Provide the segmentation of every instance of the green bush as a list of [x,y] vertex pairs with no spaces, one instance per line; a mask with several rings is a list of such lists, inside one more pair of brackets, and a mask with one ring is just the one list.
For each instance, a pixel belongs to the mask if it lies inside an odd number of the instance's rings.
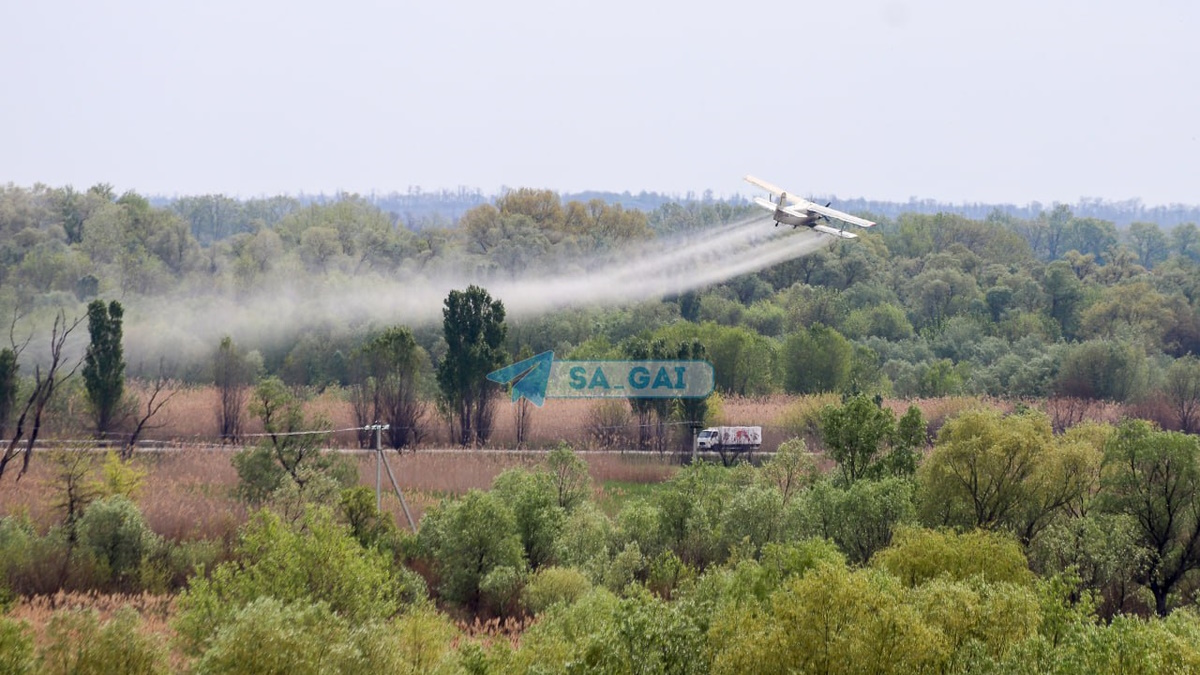
[[860,479],[848,487],[839,487],[829,480],[820,481],[798,499],[789,515],[790,529],[805,537],[821,537],[834,541],[853,563],[864,564],[879,550],[890,544],[895,529],[915,520],[912,482],[898,478],[886,478],[881,480]]
[[27,624],[0,615],[0,675],[22,675],[33,672],[35,663],[34,658],[34,642],[29,630]]
[[613,522],[593,504],[589,502],[585,502],[574,509],[568,516],[555,542],[555,558],[559,565],[573,567],[585,574],[594,583],[600,583],[611,556],[611,548],[615,535]]
[[657,598],[644,589],[633,590],[629,597],[620,600],[600,588],[585,594],[572,604],[559,603],[547,610],[536,624],[527,631],[510,665],[511,672],[657,673],[707,673],[709,664],[704,650],[704,634],[685,611]]
[[513,513],[516,528],[521,540],[529,566],[534,569],[554,562],[554,542],[561,530],[566,517],[566,510],[559,504],[560,494],[555,482],[555,475],[545,471],[529,471],[521,469],[509,469],[497,476],[493,483],[492,491]]
[[443,502],[425,514],[418,537],[421,550],[431,561],[438,579],[438,590],[446,599],[478,608],[481,600],[481,585],[487,574],[497,567],[523,568],[524,564],[523,548],[512,511],[496,494],[473,490],[460,499]]
[[335,673],[391,673],[420,674],[453,672],[453,644],[459,633],[450,621],[430,606],[423,605],[390,622],[372,620],[362,624],[355,624],[332,610],[324,603],[285,603],[273,598],[264,597],[251,602],[233,614],[215,635],[210,646],[196,662],[194,672],[201,674],[285,673],[292,675]]
[[960,534],[953,532],[904,527],[897,530],[891,546],[879,552],[871,561],[873,566],[887,570],[908,585],[915,586],[942,575],[958,580],[965,580],[977,575],[990,582],[1007,582],[1022,585],[1031,585],[1033,577],[1021,547],[1013,538],[1004,534],[980,530]]
[[168,673],[168,655],[165,646],[155,638],[144,634],[139,630],[140,620],[134,609],[122,608],[108,621],[102,624],[96,610],[65,610],[57,612],[51,617],[46,630],[47,642],[40,655],[39,672],[51,675],[115,674],[130,675]]
[[365,672],[362,654],[355,645],[350,625],[345,618],[330,610],[325,603],[285,603],[272,597],[260,597],[234,612],[215,632],[209,648],[202,654],[194,669],[197,674],[287,673],[293,675]]
[[498,566],[489,571],[480,582],[480,592],[490,612],[500,616],[510,616],[516,613],[525,580],[524,567]]
[[159,539],[149,527],[137,506],[125,496],[117,495],[98,500],[89,505],[78,524],[78,529],[80,544],[93,555],[99,565],[101,579],[122,590],[131,591],[138,587],[143,560],[158,546]]
[[60,590],[63,584],[62,571],[68,568],[68,546],[65,528],[55,528],[43,536],[38,535],[31,521],[24,517],[9,516],[0,519],[0,587],[10,593],[20,595],[49,594]]
[[345,527],[335,522],[327,509],[310,508],[300,523],[288,525],[277,515],[266,511],[258,513],[245,527],[233,560],[217,566],[209,577],[196,576],[179,599],[175,625],[186,651],[199,654],[219,629],[240,609],[259,598],[271,597],[285,603],[302,602],[324,602],[335,613],[356,625],[372,620],[383,620],[395,615],[403,605],[425,597],[424,585],[419,576],[405,569],[394,570],[389,556],[379,551],[364,549]]
[[540,613],[555,604],[573,602],[591,589],[592,585],[586,576],[577,569],[558,567],[545,567],[536,572],[522,591],[521,601],[526,610],[535,615]]

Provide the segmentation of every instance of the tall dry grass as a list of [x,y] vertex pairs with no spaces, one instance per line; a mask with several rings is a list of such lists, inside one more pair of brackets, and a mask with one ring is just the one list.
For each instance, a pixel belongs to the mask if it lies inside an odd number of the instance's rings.
[[[230,460],[237,447],[220,444],[217,436],[217,390],[210,386],[180,388],[143,436],[160,444],[155,451],[140,448],[133,459],[149,473],[138,501],[152,529],[173,540],[231,537],[247,516],[246,507],[233,495],[238,480]],[[544,407],[533,409],[528,443],[523,451],[515,451],[515,407],[506,400],[498,401],[494,432],[487,449],[449,449],[447,428],[433,416],[427,414],[428,436],[420,448],[399,453],[390,450],[385,453],[411,510],[417,518],[442,498],[475,489],[487,489],[498,474],[511,467],[527,467],[542,461],[544,450],[565,442],[580,451],[595,450],[595,409],[600,400],[552,398]],[[813,396],[778,395],[763,397],[727,397],[722,400],[720,424],[763,426],[763,451],[772,451],[792,436],[801,436],[815,453],[822,450],[814,422],[822,407],[841,401],[837,395]],[[37,449],[28,474],[18,482],[13,470],[0,479],[0,515],[27,514],[43,531],[63,519],[54,507],[55,477]],[[637,432],[631,420],[617,437],[626,439],[625,446],[583,453],[594,481],[655,482],[671,476],[677,456],[629,453]],[[885,400],[885,404],[899,415],[910,405],[918,405],[927,420],[931,440],[946,420],[967,409],[981,406],[1011,411],[1017,403],[973,396],[916,400]],[[1093,419],[1112,422],[1119,419],[1125,409],[1109,403],[1070,407],[1061,401],[1025,403],[1045,410],[1057,420]],[[334,388],[307,401],[306,413],[325,419],[335,430],[353,427],[351,406]],[[343,431],[330,437],[330,447],[341,451],[357,465],[361,484],[374,487],[376,472],[373,452],[357,451],[357,434]],[[384,474],[385,508],[403,524],[403,512]],[[668,450],[675,451],[687,446],[679,426]],[[247,415],[246,434],[261,433],[261,424]],[[133,389],[146,395],[146,387],[134,384]],[[243,442],[252,444],[259,439],[249,435]]]

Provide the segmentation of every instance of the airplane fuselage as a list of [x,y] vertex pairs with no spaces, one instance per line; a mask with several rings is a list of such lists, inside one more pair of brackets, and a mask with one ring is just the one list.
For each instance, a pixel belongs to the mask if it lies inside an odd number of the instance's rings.
[[[785,211],[777,206],[774,216],[777,225],[781,223],[791,225],[794,227],[811,227],[816,224],[821,219],[820,215],[805,211],[805,215],[801,217]],[[786,193],[781,193],[780,204],[786,204]]]
[[808,215],[801,218],[777,209],[775,213],[774,218],[777,224],[787,224],[796,227],[811,227],[816,224],[820,220],[820,216]]

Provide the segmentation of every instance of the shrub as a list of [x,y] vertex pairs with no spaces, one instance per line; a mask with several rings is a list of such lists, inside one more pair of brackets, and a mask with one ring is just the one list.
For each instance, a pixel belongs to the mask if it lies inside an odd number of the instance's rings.
[[524,567],[523,547],[512,512],[496,494],[472,490],[461,499],[443,502],[425,515],[418,537],[421,549],[433,562],[435,574],[439,577],[438,589],[447,599],[477,608],[481,599],[481,584],[485,576],[495,568],[503,566],[518,568]]
[[555,475],[545,471],[529,471],[516,468],[507,470],[497,476],[493,483],[493,491],[498,499],[512,511],[528,565],[534,569],[553,562],[555,540],[562,529],[567,513],[559,503],[559,492],[555,485]]
[[557,504],[569,512],[587,500],[590,494],[590,478],[587,464],[577,455],[569,445],[563,442],[550,452],[546,460],[546,466],[551,476],[557,499]]
[[159,641],[139,631],[140,618],[132,608],[122,608],[108,621],[102,624],[95,610],[65,610],[54,613],[47,625],[47,643],[40,656],[39,672],[50,674],[119,673],[126,675],[168,673],[167,651]]
[[599,583],[610,560],[611,543],[614,539],[614,529],[612,521],[590,502],[581,505],[569,514],[555,542],[555,558],[558,564],[575,568],[589,577],[593,583]]
[[8,516],[0,519],[0,588],[14,594],[27,595],[52,593],[61,589],[63,582],[63,572],[68,566],[68,548],[66,528],[54,528],[46,536],[39,536],[30,520],[26,517]]
[[292,675],[363,672],[362,654],[354,644],[351,630],[346,619],[333,612],[323,603],[285,603],[270,597],[261,597],[234,612],[215,632],[211,644],[196,664],[195,672],[199,674],[288,673]]
[[963,580],[979,575],[989,582],[1006,582],[1029,585],[1033,578],[1019,543],[1005,534],[979,530],[961,534],[950,532],[905,527],[897,529],[892,546],[878,553],[872,560],[872,565],[886,570],[897,576],[907,585],[914,586],[944,574],[952,579]]
[[27,624],[0,615],[0,674],[7,675],[21,675],[34,672],[34,647],[33,638],[28,629]]
[[890,544],[896,528],[913,521],[915,516],[912,482],[897,478],[886,478],[881,480],[859,480],[847,488],[838,487],[829,480],[818,482],[798,500],[790,515],[800,535],[822,537],[835,542],[851,562],[861,564],[870,559],[874,553]]
[[123,590],[133,590],[140,580],[139,571],[143,561],[158,544],[158,538],[150,529],[138,507],[125,496],[116,495],[96,501],[89,505],[78,525],[80,543],[94,556],[102,571],[101,576]]
[[404,569],[393,570],[389,556],[379,551],[364,549],[345,527],[336,523],[328,509],[310,508],[300,523],[289,525],[270,512],[260,512],[245,528],[233,561],[217,565],[210,577],[196,576],[179,599],[175,627],[189,653],[200,653],[217,631],[241,608],[260,597],[271,597],[284,602],[325,602],[330,610],[356,625],[372,620],[384,620],[394,615],[403,604],[425,597],[423,584],[417,575]]
[[497,566],[487,573],[480,583],[480,592],[486,603],[488,611],[500,616],[510,616],[516,613],[524,583],[525,576],[523,567]]
[[546,567],[534,574],[522,592],[521,601],[526,610],[533,614],[539,614],[554,604],[573,602],[590,590],[592,586],[587,577],[580,571],[572,568]]

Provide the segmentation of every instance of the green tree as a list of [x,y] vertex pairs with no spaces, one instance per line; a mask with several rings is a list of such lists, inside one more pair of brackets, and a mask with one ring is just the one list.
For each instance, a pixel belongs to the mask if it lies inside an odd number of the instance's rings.
[[805,488],[809,487],[816,481],[817,467],[815,456],[808,451],[804,439],[796,437],[782,443],[774,454],[763,464],[759,473],[760,480],[778,490],[785,508],[791,500]]
[[899,435],[894,414],[882,405],[879,399],[874,400],[860,393],[845,398],[841,406],[826,406],[820,413],[819,424],[822,440],[832,459],[838,463],[842,482],[847,486],[864,477],[892,473],[910,476],[915,468],[915,451],[923,441],[923,421],[918,410],[911,407],[905,416],[904,435]]
[[140,581],[142,563],[155,549],[158,543],[157,537],[147,524],[141,512],[133,502],[120,494],[95,501],[88,506],[78,524],[80,544],[99,562],[104,573],[115,587],[125,592],[132,592],[136,590]]
[[715,641],[712,673],[821,673],[825,674],[937,672],[940,659],[939,634],[922,620],[915,609],[906,602],[907,591],[893,576],[875,569],[849,569],[843,565],[823,564],[805,575],[791,578],[770,598],[768,611],[762,613],[734,606],[716,616],[709,633]]
[[843,391],[850,383],[851,368],[853,364],[854,350],[850,342],[837,331],[821,324],[815,324],[806,330],[802,329],[788,336],[781,353],[785,390],[791,393],[819,393]]
[[1046,310],[1048,314],[1059,326],[1064,336],[1070,338],[1075,336],[1079,326],[1079,317],[1085,297],[1083,286],[1067,262],[1057,260],[1047,265],[1043,276],[1042,285],[1047,298]]
[[546,464],[555,490],[558,505],[569,512],[587,501],[591,491],[591,482],[587,463],[575,453],[571,446],[565,443],[560,443],[547,455]]
[[[690,451],[696,435],[705,425],[709,412],[709,402],[708,397],[700,398],[676,398],[673,403],[674,409],[674,416],[685,425],[687,432],[683,437],[685,451]],[[702,342],[698,339],[693,339],[689,341],[682,341],[676,353],[677,360],[700,361],[707,361],[707,352]]]
[[1116,245],[1118,237],[1115,225],[1111,222],[1092,218],[1072,218],[1065,234],[1064,250],[1073,248],[1085,254],[1090,253],[1101,259]]
[[1090,340],[1085,342],[1068,345],[1063,354],[1061,364],[1054,382],[1054,392],[1061,396],[1098,400],[1125,401],[1136,398],[1144,390],[1147,371],[1145,352],[1141,346],[1109,340]]
[[1155,223],[1135,222],[1130,225],[1129,234],[1139,258],[1141,265],[1147,269],[1151,269],[1158,263],[1166,259],[1169,253],[1170,245],[1167,237]]
[[918,471],[923,516],[927,524],[991,529],[1014,524],[1021,508],[1030,497],[1031,480],[1053,439],[1048,419],[1042,414],[1028,413],[1004,417],[1000,412],[989,410],[972,410],[953,418],[940,431],[933,451]]
[[744,396],[770,393],[774,389],[775,349],[773,341],[741,326],[734,327],[705,323],[700,326],[700,338],[704,344],[710,361],[714,367],[717,389],[724,393],[731,393]]
[[[723,534],[721,525],[726,507],[733,494],[729,472],[721,467],[706,463],[696,463],[682,469],[662,488],[654,493],[653,512],[656,522],[651,526],[655,531],[642,552],[649,556],[657,555],[654,546],[658,541],[672,550],[683,562],[701,569],[724,558],[730,551],[721,548]],[[634,524],[628,520],[622,526]]]
[[6,438],[7,428],[16,398],[19,382],[18,376],[19,370],[15,351],[9,348],[0,349],[0,438]]
[[107,305],[101,300],[94,300],[88,306],[88,325],[90,340],[86,353],[82,370],[88,399],[92,410],[96,432],[102,439],[119,421],[125,388],[125,364],[122,345],[122,329],[123,309],[119,302],[113,301]]
[[1187,259],[1196,260],[1200,255],[1200,229],[1193,223],[1186,223],[1176,226],[1171,232],[1171,239],[1174,250],[1180,256]]
[[988,582],[1001,582],[1032,585],[1034,579],[1020,544],[1008,535],[978,530],[963,533],[907,527],[899,528],[890,547],[880,552],[872,561],[872,566],[886,570],[910,586],[918,586],[943,575],[962,582],[978,575]]
[[290,483],[302,497],[312,481],[323,492],[325,487],[322,479],[331,479],[345,488],[358,480],[353,467],[332,453],[323,452],[322,447],[327,439],[328,421],[318,417],[310,419],[304,414],[303,403],[278,377],[265,378],[257,385],[249,405],[250,412],[261,419],[265,434],[259,445],[238,452],[232,460],[239,477],[239,494],[250,504],[262,504],[281,488]]
[[448,413],[455,441],[463,445],[486,442],[491,432],[496,385],[486,380],[486,375],[502,365],[505,355],[502,347],[507,333],[503,302],[494,299],[482,288],[472,285],[464,291],[451,291],[444,304],[443,315],[443,335],[447,345],[446,355],[439,365],[437,376],[443,403]]
[[493,482],[492,491],[502,503],[506,504],[513,514],[515,526],[521,540],[529,567],[534,570],[555,562],[555,541],[562,529],[566,518],[566,510],[558,503],[558,494],[554,475],[545,470],[531,471],[516,468],[503,471]]
[[357,373],[352,388],[352,398],[358,423],[362,426],[381,422],[389,425],[386,435],[390,447],[397,449],[406,447],[419,441],[423,433],[422,422],[424,415],[424,408],[418,396],[418,374],[424,352],[417,344],[410,330],[400,325],[388,329],[368,341],[355,355]]
[[447,599],[477,610],[482,599],[482,585],[486,576],[499,566],[520,569],[524,566],[522,542],[513,512],[497,494],[473,490],[460,499],[443,502],[425,515],[418,537],[421,550],[428,555],[439,578],[438,590]]
[[[629,397],[629,405],[638,422],[638,447],[644,449],[651,447],[660,452],[665,451],[667,426],[672,400],[667,398]],[[625,357],[632,361],[668,360],[671,356],[664,339],[645,340],[638,337],[625,342],[622,347]]]
[[1152,553],[1142,580],[1154,595],[1157,614],[1165,617],[1169,608],[1168,599],[1190,572],[1200,567],[1200,444],[1194,436],[1157,430],[1150,423],[1139,420],[1129,420],[1121,424],[1105,446],[1102,506],[1107,512],[1131,515],[1137,523],[1140,543]]
[[888,476],[881,480],[860,480],[847,487],[840,487],[827,480],[819,482],[805,493],[797,515],[802,534],[824,538],[834,542],[850,561],[857,564],[864,564],[877,552],[890,544],[897,528],[912,523],[915,518],[912,481]]
[[220,436],[223,441],[237,441],[242,433],[243,414],[247,399],[247,392],[254,376],[251,365],[234,343],[230,336],[224,336],[221,341],[213,357],[213,377],[219,396],[217,415]]

